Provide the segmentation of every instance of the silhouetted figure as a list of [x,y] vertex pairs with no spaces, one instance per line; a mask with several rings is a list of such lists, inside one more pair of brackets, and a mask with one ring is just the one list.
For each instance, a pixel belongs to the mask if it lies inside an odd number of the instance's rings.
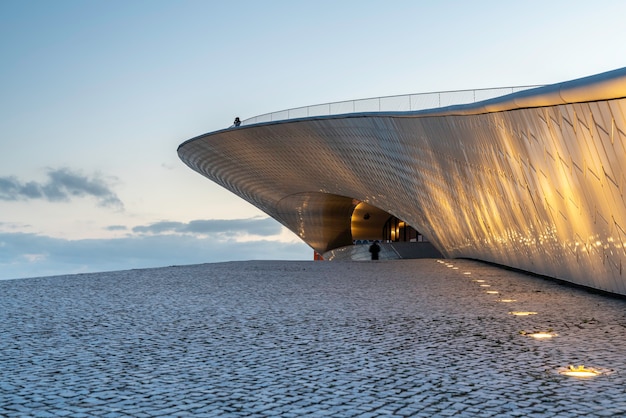
[[371,260],[379,260],[379,253],[381,249],[379,245],[378,244],[378,240],[377,240],[369,247],[369,251],[371,254]]
[[235,127],[239,127],[241,124],[240,118],[238,117],[236,117],[234,121],[234,125]]

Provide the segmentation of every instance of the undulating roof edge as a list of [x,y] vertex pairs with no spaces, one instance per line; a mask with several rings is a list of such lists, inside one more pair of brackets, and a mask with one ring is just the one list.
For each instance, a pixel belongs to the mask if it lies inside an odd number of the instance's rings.
[[[269,121],[250,124],[236,128],[241,130],[258,126],[316,119],[330,119],[375,116],[416,117],[426,117],[458,115],[472,115],[505,111],[517,109],[551,106],[593,101],[617,99],[626,97],[626,67],[621,68],[590,76],[521,91],[473,103],[454,105],[429,109],[409,111],[383,111],[355,112],[327,115],[320,115]],[[178,150],[186,144],[199,138],[233,129],[233,126],[202,134],[187,140],[180,144]]]

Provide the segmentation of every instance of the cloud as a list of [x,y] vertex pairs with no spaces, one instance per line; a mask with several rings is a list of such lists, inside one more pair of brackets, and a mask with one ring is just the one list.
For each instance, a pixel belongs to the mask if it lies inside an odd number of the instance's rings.
[[[222,220],[193,220],[189,222],[163,221],[130,229],[122,225],[110,225],[104,229],[111,231],[128,231],[127,236],[118,238],[71,240],[21,232],[0,232],[0,279],[48,276],[89,272],[96,272],[228,261],[259,260],[311,260],[313,250],[302,242],[285,242],[278,239],[285,228],[272,218],[255,217],[246,219]],[[244,240],[237,240],[232,237],[244,237]],[[249,240],[250,235],[258,239]]]
[[180,229],[184,227],[185,224],[181,222],[167,221],[160,221],[162,222],[153,223],[149,225],[139,226],[132,228],[133,232],[141,234],[160,234],[170,232],[179,232]]
[[137,226],[132,229],[133,232],[140,234],[163,234],[167,233],[201,235],[233,236],[242,235],[255,235],[265,237],[272,236],[280,234],[282,227],[278,222],[271,218],[250,218],[248,219],[220,220],[194,220],[187,223],[168,221],[164,221],[142,226]]
[[5,177],[0,177],[0,200],[11,201],[38,199],[43,199],[51,202],[68,201],[73,198],[92,197],[96,199],[99,206],[122,210],[123,204],[104,179],[97,175],[89,177],[66,168],[47,170],[48,181],[44,183],[30,181],[25,183],[13,176]]
[[162,162],[161,167],[167,170],[173,170],[177,168],[179,166],[177,165],[165,163],[163,163]]
[[108,231],[124,231],[128,229],[126,226],[122,225],[111,225],[104,228],[104,229]]
[[68,240],[26,233],[0,233],[0,279],[4,279],[119,270],[228,261],[259,260],[311,260],[313,252],[304,242],[284,242],[264,240],[246,242],[224,241],[208,238],[201,238],[191,235],[149,235],[109,239]]

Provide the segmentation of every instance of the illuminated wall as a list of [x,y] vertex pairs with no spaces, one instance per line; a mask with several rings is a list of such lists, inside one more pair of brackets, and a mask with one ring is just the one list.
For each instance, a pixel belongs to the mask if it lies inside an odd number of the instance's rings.
[[626,295],[626,203],[623,192],[626,185],[626,89],[626,68],[605,74],[514,94],[480,103],[417,112],[361,113],[265,123],[210,133],[187,141],[179,147],[179,155],[188,166],[247,200],[295,232],[315,250],[322,253],[351,243],[351,216],[361,201],[404,220],[421,232],[447,257],[468,257],[492,262]]

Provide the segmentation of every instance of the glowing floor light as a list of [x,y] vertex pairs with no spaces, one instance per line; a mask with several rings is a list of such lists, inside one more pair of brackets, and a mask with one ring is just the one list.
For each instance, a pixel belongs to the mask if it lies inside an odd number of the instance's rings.
[[499,294],[499,292],[497,291],[492,290],[490,291],[486,291],[487,294]]
[[497,301],[504,303],[508,303],[515,302],[518,300],[514,299],[500,299]]
[[537,333],[528,334],[528,336],[537,339],[549,339],[557,335],[555,334],[539,332]]
[[561,374],[574,377],[594,377],[602,374],[601,372],[596,370],[592,368],[587,368],[583,365],[575,367],[571,365],[567,368],[559,373]]
[[534,331],[532,332],[520,331],[520,334],[536,339],[541,340],[549,339],[557,336],[559,335],[551,331]]
[[536,315],[537,313],[538,312],[526,311],[512,311],[508,313],[516,316],[523,316]]

